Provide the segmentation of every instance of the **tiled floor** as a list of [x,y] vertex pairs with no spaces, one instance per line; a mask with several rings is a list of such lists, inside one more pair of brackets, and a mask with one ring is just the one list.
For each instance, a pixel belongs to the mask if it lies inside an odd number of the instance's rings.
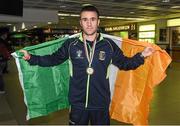
[[[154,89],[154,96],[150,107],[149,124],[152,125],[180,125],[180,63],[172,63],[170,67],[169,67],[167,71],[167,75],[168,75],[164,81]],[[8,95],[15,96],[16,92],[13,95],[13,92],[11,92],[7,95],[3,94],[0,95],[0,124],[9,124],[7,125],[14,124],[67,124],[68,122],[68,110],[64,110],[60,112],[57,112],[52,114],[47,117],[38,118],[27,122],[23,121],[25,117],[21,118],[19,118],[25,115],[25,109],[23,101],[23,98],[19,98],[21,97],[21,91],[17,96],[16,101],[14,100],[15,98],[8,100]],[[11,69],[10,75],[8,75],[4,76],[9,78],[10,79],[6,81],[8,88],[8,84],[13,82],[14,84],[9,87],[14,88],[12,87],[19,82],[13,80],[18,80],[16,75],[18,74],[13,72],[15,68],[13,64],[12,66],[9,66]],[[123,124],[112,120],[111,124]],[[12,104],[15,106],[20,109],[19,110],[13,109]],[[7,102],[11,100],[14,102],[9,102]],[[14,104],[19,103],[18,106]],[[10,76],[11,78],[7,77]],[[10,103],[11,105],[7,104]],[[19,114],[22,113],[24,114]]]
[[172,125],[172,124],[176,125],[180,125],[180,63],[173,63],[169,69],[168,67],[167,75],[168,75],[164,81],[159,85],[155,88],[154,93],[154,98],[153,98],[150,110],[150,119],[149,117],[150,124],[156,124],[161,125],[159,124],[166,125]]
[[5,94],[0,94],[0,124],[2,125],[6,125],[17,124],[16,120],[15,119],[9,106],[7,102]]

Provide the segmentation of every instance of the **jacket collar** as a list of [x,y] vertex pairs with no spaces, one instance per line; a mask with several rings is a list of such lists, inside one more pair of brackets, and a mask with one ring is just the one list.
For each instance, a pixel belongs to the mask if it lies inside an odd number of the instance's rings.
[[[97,39],[97,43],[98,42],[104,39],[102,33],[99,33],[99,35]],[[83,37],[82,33],[83,35],[82,31],[79,36],[79,39],[82,43],[83,41]]]

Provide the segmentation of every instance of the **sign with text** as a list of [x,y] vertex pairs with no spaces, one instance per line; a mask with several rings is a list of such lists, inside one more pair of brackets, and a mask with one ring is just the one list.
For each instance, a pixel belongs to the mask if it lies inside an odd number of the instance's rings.
[[109,27],[105,28],[106,33],[107,32],[116,31],[131,31],[136,30],[136,26],[138,25],[135,24],[131,24],[127,25],[119,26]]

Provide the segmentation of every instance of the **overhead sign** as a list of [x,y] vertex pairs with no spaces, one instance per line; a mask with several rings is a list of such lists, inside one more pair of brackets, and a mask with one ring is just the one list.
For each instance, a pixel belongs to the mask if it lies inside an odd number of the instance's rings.
[[109,32],[112,31],[122,31],[127,30],[125,31],[130,30],[136,30],[136,24],[130,24],[128,25],[119,26],[109,27],[105,28],[105,31]]
[[139,27],[139,31],[154,31],[155,29],[155,24],[150,24],[148,25],[140,25]]
[[155,35],[156,25],[154,24],[149,24],[147,25],[140,25],[139,28],[139,41],[144,41],[152,43],[156,42],[155,41]]
[[155,38],[155,32],[153,31],[149,32],[139,32],[139,38]]
[[176,26],[180,26],[180,18],[176,19],[171,19],[167,21],[167,26],[169,27]]

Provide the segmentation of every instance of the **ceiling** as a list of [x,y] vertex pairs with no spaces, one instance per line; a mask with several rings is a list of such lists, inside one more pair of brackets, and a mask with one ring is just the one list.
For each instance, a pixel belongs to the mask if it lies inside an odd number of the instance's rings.
[[[96,6],[100,12],[101,17],[102,16],[109,16],[109,19],[105,18],[101,18],[101,26],[112,26],[126,24],[132,22],[139,22],[151,20],[162,19],[173,18],[180,17],[180,0],[23,0],[24,9],[25,8],[35,8],[51,10],[56,10],[60,12],[58,13],[79,14],[81,7],[85,4],[92,4]],[[51,24],[51,27],[66,28],[71,27],[75,27],[79,26],[79,20],[78,22],[79,17],[69,17],[59,16],[59,23],[57,24]],[[112,19],[112,17],[118,17],[121,19]]]

